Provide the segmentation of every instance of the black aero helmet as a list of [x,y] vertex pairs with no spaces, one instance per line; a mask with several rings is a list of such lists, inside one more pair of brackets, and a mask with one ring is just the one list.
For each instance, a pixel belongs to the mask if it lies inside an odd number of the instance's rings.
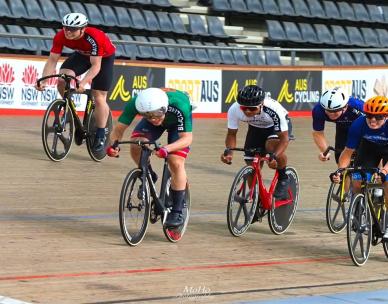
[[255,85],[248,85],[241,89],[238,93],[237,100],[238,104],[242,105],[243,106],[257,106],[263,103],[265,96],[265,92],[259,87]]

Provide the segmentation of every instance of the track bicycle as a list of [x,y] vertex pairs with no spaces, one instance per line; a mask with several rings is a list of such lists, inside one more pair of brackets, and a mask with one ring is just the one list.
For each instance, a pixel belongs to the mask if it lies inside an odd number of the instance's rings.
[[278,173],[276,169],[268,189],[265,185],[261,168],[264,162],[269,162],[270,158],[266,152],[259,148],[253,149],[232,148],[224,150],[226,156],[229,151],[240,151],[255,154],[251,165],[247,165],[240,169],[236,175],[232,184],[228,200],[227,211],[227,222],[229,231],[232,235],[237,237],[243,235],[248,229],[256,212],[259,222],[267,213],[270,230],[275,234],[279,235],[285,232],[289,227],[293,221],[298,204],[299,196],[299,178],[296,170],[291,167],[286,167],[286,173],[289,179],[288,195],[288,199],[277,200],[274,196],[274,190],[278,181]]
[[[164,224],[168,214],[171,211],[173,202],[170,194],[171,178],[167,158],[164,161],[162,177],[159,195],[158,195],[155,182],[152,177],[150,163],[150,158],[154,150],[158,150],[160,146],[156,141],[138,141],[118,141],[113,144],[114,148],[121,144],[133,144],[141,146],[141,154],[138,168],[132,169],[127,175],[123,183],[120,196],[119,211],[120,228],[123,238],[129,245],[134,246],[138,245],[143,239],[146,233],[150,221],[153,225],[160,219],[163,227],[163,231],[167,239],[171,242],[177,242],[183,237],[189,220],[191,200],[188,182],[186,185],[185,205],[182,211],[185,219],[184,223],[177,227],[168,227]],[[153,149],[149,148],[153,145]]]
[[[336,234],[341,232],[346,228],[348,207],[350,203],[352,194],[351,185],[351,173],[350,175],[346,169],[342,173],[343,177],[340,183],[336,183],[332,182],[329,189],[327,197],[326,208],[326,222],[329,229],[332,233]],[[337,151],[331,145],[323,153],[324,157],[331,151]],[[352,158],[350,166],[353,166],[354,160],[354,156]]]
[[[37,80],[38,87],[42,81],[51,78],[62,78],[65,82],[65,87],[63,99],[57,99],[51,102],[45,112],[42,124],[42,141],[45,152],[49,159],[56,162],[60,161],[66,158],[70,151],[74,139],[76,145],[81,145],[85,139],[88,152],[90,156],[93,160],[98,162],[105,158],[108,145],[108,140],[106,141],[105,146],[102,152],[96,152],[93,149],[97,127],[94,115],[95,107],[95,103],[91,94],[91,90],[87,90],[83,93],[79,93],[70,87],[73,80],[77,89],[79,85],[79,80],[74,76],[63,74],[56,74],[43,77]],[[76,108],[75,102],[72,97],[73,94],[87,94],[87,100],[82,122]],[[108,119],[105,128],[105,135],[108,139],[113,125],[111,111],[109,111]]]
[[383,189],[383,185],[374,181],[373,176],[371,180],[369,175],[379,174],[384,182],[385,176],[381,174],[379,168],[347,168],[348,173],[358,173],[361,177],[361,192],[354,195],[349,207],[349,212],[347,222],[347,241],[349,253],[354,264],[360,266],[365,264],[369,256],[371,245],[375,246],[382,243],[383,248],[386,256],[388,259],[388,242],[384,242],[382,238],[386,228],[386,208],[384,202],[384,195],[376,195],[375,189]]

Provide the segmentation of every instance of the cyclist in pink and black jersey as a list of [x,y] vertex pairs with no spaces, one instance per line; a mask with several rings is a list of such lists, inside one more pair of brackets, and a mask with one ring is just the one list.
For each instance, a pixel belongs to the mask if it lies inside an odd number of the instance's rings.
[[[64,16],[62,21],[63,29],[58,32],[54,37],[52,46],[49,57],[43,69],[42,77],[55,73],[57,63],[60,58],[63,48],[67,47],[76,51],[66,59],[61,66],[59,73],[62,73],[73,76],[77,76],[87,72],[83,79],[80,82],[78,91],[83,92],[87,83],[91,82],[92,95],[93,95],[96,105],[95,113],[97,128],[96,136],[93,149],[97,152],[105,153],[104,145],[106,140],[105,135],[105,127],[109,114],[109,107],[106,101],[108,92],[112,82],[113,69],[115,54],[115,47],[104,32],[96,28],[88,27],[88,20],[86,16],[80,13],[71,13]],[[63,79],[59,79],[58,84],[58,91],[63,95],[65,83]],[[43,82],[40,87],[35,88],[39,90],[44,90],[46,84]]]

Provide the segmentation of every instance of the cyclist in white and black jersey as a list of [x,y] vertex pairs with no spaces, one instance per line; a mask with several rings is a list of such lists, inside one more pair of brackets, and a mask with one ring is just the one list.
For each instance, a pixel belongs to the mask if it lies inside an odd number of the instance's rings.
[[[240,122],[245,122],[249,125],[244,147],[245,149],[254,148],[264,148],[270,155],[271,159],[269,166],[274,169],[276,168],[279,174],[279,180],[275,190],[274,196],[279,199],[287,198],[288,178],[285,172],[285,168],[287,164],[287,157],[285,153],[291,136],[292,125],[286,109],[277,101],[265,95],[265,92],[259,87],[255,85],[249,85],[239,91],[236,103],[231,106],[228,111],[228,129],[225,141],[226,148],[225,152],[221,156],[221,161],[230,165],[234,154],[228,148],[236,148],[236,136]],[[244,160],[249,164],[254,155],[245,154]]]

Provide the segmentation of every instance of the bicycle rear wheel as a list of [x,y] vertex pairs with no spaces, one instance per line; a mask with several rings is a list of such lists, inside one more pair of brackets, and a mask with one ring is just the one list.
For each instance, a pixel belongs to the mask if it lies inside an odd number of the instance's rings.
[[349,202],[349,193],[342,191],[342,183],[338,184],[339,183],[332,183],[329,189],[327,198],[326,211],[326,222],[329,229],[332,233],[336,234],[342,231],[346,227],[347,219],[347,214]]
[[95,110],[93,106],[90,112],[88,117],[87,124],[86,129],[87,127],[87,133],[88,135],[86,140],[87,148],[88,152],[90,156],[94,161],[99,162],[105,158],[106,156],[106,149],[108,148],[109,142],[110,133],[111,133],[113,126],[112,115],[110,110],[107,122],[105,128],[105,138],[106,136],[105,145],[103,151],[99,152],[94,151],[93,148],[94,142],[95,140],[97,127],[94,115]]
[[347,223],[347,241],[349,253],[354,264],[358,266],[361,266],[365,264],[369,256],[372,238],[372,225],[371,216],[368,204],[363,194],[357,194],[353,199],[349,207],[349,211]]
[[149,196],[150,192],[149,188],[148,181],[145,181],[145,194],[142,190],[142,171],[137,168],[130,171],[126,177],[123,184],[120,196],[119,213],[120,227],[122,235],[127,243],[132,246],[138,245],[143,239],[147,231],[150,214],[150,209]]
[[237,174],[232,184],[228,200],[227,211],[227,222],[229,231],[232,235],[237,237],[243,235],[249,227],[256,210],[258,199],[258,195],[257,182],[255,185],[252,200],[249,199],[250,189],[248,180],[253,180],[254,172],[254,168],[251,166],[244,166]]
[[45,152],[49,159],[57,162],[63,160],[69,153],[72,145],[74,134],[74,121],[72,113],[68,106],[67,109],[65,100],[57,99],[50,103],[44,115],[42,123],[42,141]]
[[286,173],[289,179],[289,186],[288,190],[290,202],[275,208],[276,202],[274,197],[272,201],[272,206],[270,212],[268,212],[268,219],[270,228],[273,233],[278,235],[282,234],[287,231],[293,220],[297,209],[299,198],[299,180],[297,172],[294,168],[290,167],[286,167]]
[[[169,241],[174,243],[179,241],[183,236],[186,230],[189,220],[191,204],[191,199],[189,185],[187,182],[185,192],[185,204],[183,209],[182,212],[185,219],[184,223],[181,226],[174,228],[163,227],[163,231],[166,237]],[[172,200],[169,191],[171,182],[170,184],[171,177],[168,183],[167,182],[168,188],[167,186],[166,201],[168,206],[172,206]]]

